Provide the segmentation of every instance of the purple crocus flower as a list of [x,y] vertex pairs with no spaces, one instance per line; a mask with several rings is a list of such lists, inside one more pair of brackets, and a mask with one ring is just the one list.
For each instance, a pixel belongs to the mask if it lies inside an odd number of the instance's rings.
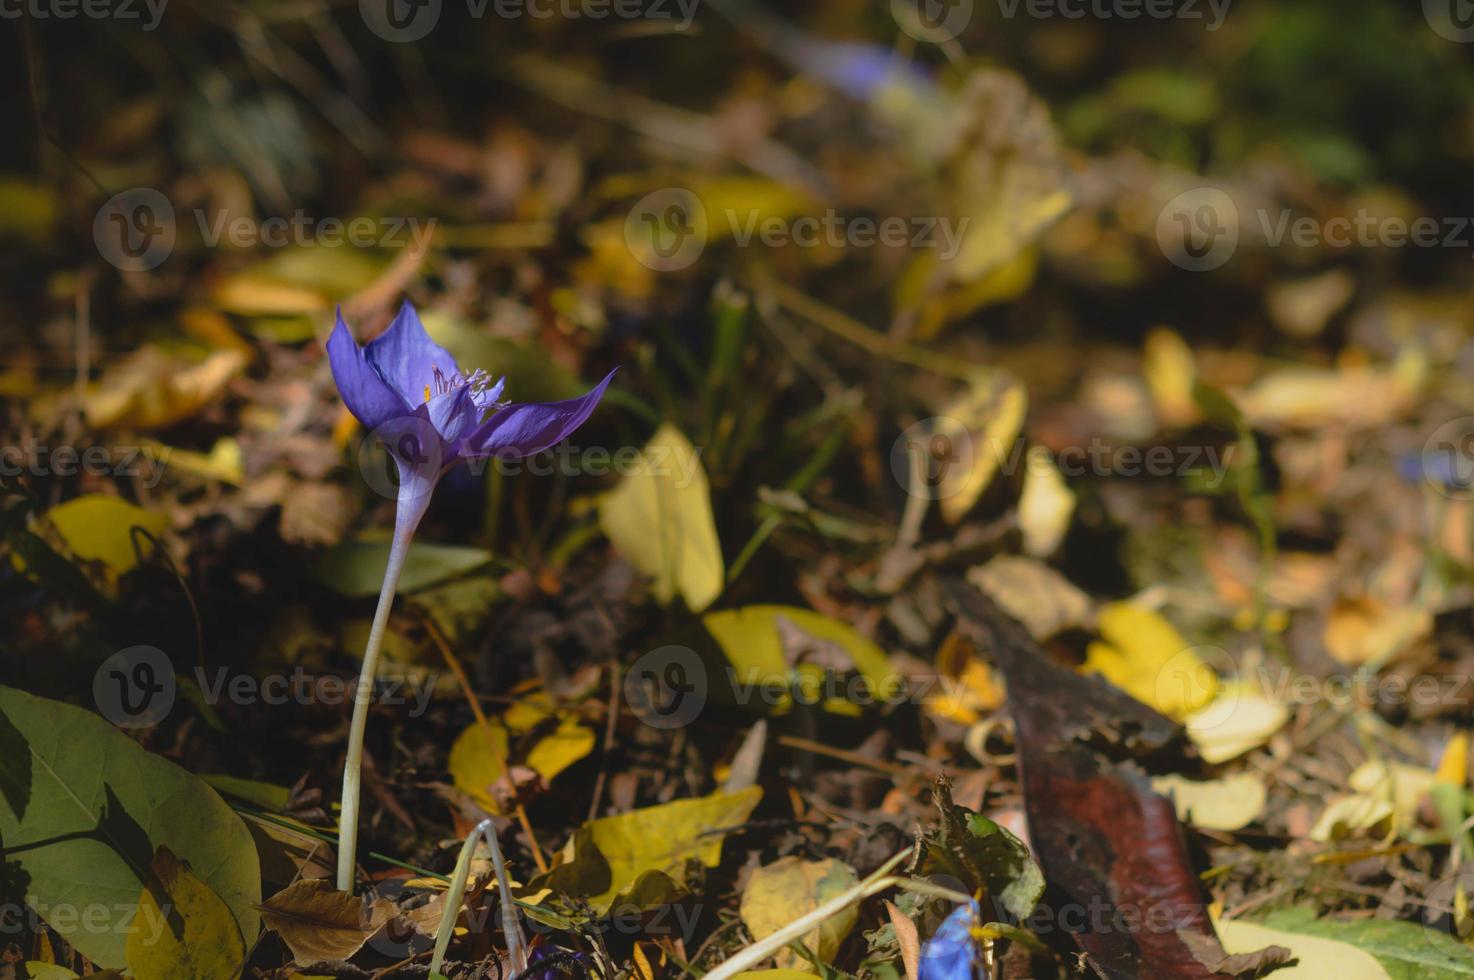
[[364,347],[357,345],[340,313],[326,347],[335,381],[350,412],[383,441],[398,465],[401,476],[400,505],[407,495],[424,506],[439,476],[462,460],[489,456],[522,457],[533,455],[565,439],[591,415],[613,376],[613,372],[583,397],[559,402],[510,405],[500,401],[506,379],[492,383],[483,370],[464,375],[451,355],[429,337],[411,304],[407,302],[386,331]]
[[917,980],[973,980],[977,977],[987,980],[986,970],[981,967],[973,931],[980,914],[978,902],[974,901],[957,906],[947,917],[935,933],[922,947]]
[[464,459],[493,456],[519,458],[537,453],[563,440],[590,416],[613,376],[613,372],[584,396],[568,401],[511,405],[500,401],[505,381],[492,384],[484,372],[463,373],[449,353],[429,338],[413,307],[407,301],[386,332],[365,346],[357,345],[340,313],[327,345],[331,369],[343,400],[352,414],[386,446],[399,471],[395,528],[381,590],[358,681],[347,750],[341,810],[337,884],[341,891],[353,892],[363,740],[374,676],[390,609],[411,540],[442,474]]

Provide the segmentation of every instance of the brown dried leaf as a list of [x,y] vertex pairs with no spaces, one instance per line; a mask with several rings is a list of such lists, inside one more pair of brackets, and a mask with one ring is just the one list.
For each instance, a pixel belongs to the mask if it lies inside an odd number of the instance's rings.
[[351,957],[398,913],[397,906],[381,898],[370,903],[337,890],[325,879],[299,880],[270,898],[259,907],[266,926],[277,933],[290,950],[296,963],[301,966],[324,961],[342,961]]

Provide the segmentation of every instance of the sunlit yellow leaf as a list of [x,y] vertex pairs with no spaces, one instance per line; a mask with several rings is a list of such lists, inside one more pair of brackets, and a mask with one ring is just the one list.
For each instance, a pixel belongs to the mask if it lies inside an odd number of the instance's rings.
[[846,685],[832,691],[826,688],[826,677],[860,676],[867,698],[880,700],[889,696],[901,680],[891,669],[885,651],[848,625],[811,610],[778,605],[756,605],[706,614],[701,620],[731,665],[732,679],[738,690],[757,691],[769,688],[785,692],[774,703],[761,706],[780,714],[790,710],[794,691],[808,703],[822,703],[828,710],[857,715],[861,707],[845,700]]
[[615,547],[639,570],[652,577],[655,596],[667,604],[678,594],[692,611],[702,611],[720,595],[724,582],[724,563],[712,513],[710,488],[696,448],[671,424],[663,425],[644,447],[635,466],[623,475],[617,487],[601,499],[599,506],[600,525]]
[[238,924],[223,901],[165,848],[160,848],[153,861],[153,887],[144,887],[125,945],[127,965],[135,980],[175,980],[187,976],[199,980],[233,980],[241,974],[245,959],[245,948]]
[[582,897],[597,915],[613,909],[651,909],[686,895],[687,864],[693,860],[708,868],[719,865],[725,833],[742,826],[762,798],[762,787],[755,786],[740,791],[678,801],[593,820],[574,834],[559,865],[530,883],[531,888],[551,887],[557,894]]
[[938,439],[951,448],[945,469],[938,471],[939,482],[933,491],[938,498],[943,517],[950,523],[956,524],[972,509],[992,482],[1004,461],[1009,459],[1024,422],[1028,401],[1024,385],[998,372],[980,372],[967,391],[941,410],[935,420],[934,442]]
[[1188,736],[1195,744],[1206,763],[1215,764],[1227,761],[1263,745],[1288,721],[1289,711],[1285,706],[1247,685],[1236,682],[1220,685],[1217,697],[1184,720],[1184,725]]
[[1117,602],[1101,606],[1098,617],[1098,626],[1104,641],[1089,644],[1083,670],[1100,674],[1137,699],[1180,721],[1211,702],[1218,690],[1218,677],[1170,623],[1158,613],[1128,602]]
[[1172,798],[1180,819],[1195,827],[1225,831],[1238,830],[1256,820],[1264,809],[1267,794],[1263,779],[1256,774],[1247,772],[1212,780],[1196,781],[1177,774],[1153,777],[1152,785],[1157,792]]
[[[749,877],[741,899],[740,914],[754,940],[761,940],[787,926],[858,883],[858,877],[850,866],[831,858],[814,861],[788,856],[754,870]],[[829,918],[800,941],[824,963],[832,963],[843,941],[853,929],[858,919],[858,910],[851,906]],[[780,968],[813,969],[811,963],[786,946],[775,954],[774,960]]]
[[[138,564],[133,528],[138,528],[155,538],[160,537],[168,526],[168,517],[161,513],[147,510],[114,496],[99,493],[82,496],[58,505],[45,512],[41,519],[53,526],[72,554],[83,560],[101,562],[114,575],[122,575],[132,570]],[[149,546],[141,536],[137,542],[146,555]]]
[[967,574],[968,581],[995,601],[1008,614],[1021,622],[1035,639],[1045,640],[1064,630],[1085,625],[1093,609],[1090,597],[1053,568],[1035,559],[1009,555],[997,555],[983,565],[970,569]]
[[1214,924],[1224,950],[1230,954],[1250,954],[1272,945],[1286,947],[1292,951],[1295,961],[1292,965],[1278,968],[1270,975],[1285,980],[1325,980],[1332,977],[1341,980],[1390,980],[1389,974],[1371,954],[1347,943],[1273,929],[1239,920],[1217,919]]
[[[522,736],[540,727],[554,715],[528,698],[515,704],[502,716],[489,720],[487,724],[474,723],[464,730],[452,746],[448,762],[448,769],[456,786],[489,812],[500,814],[503,809],[492,789],[506,777],[511,762],[511,747],[514,736]],[[558,713],[556,727],[537,739],[520,762],[549,781],[592,751],[597,741],[596,733],[570,713]]]
[[1335,798],[1325,808],[1308,835],[1311,840],[1326,842],[1337,840],[1363,832],[1369,832],[1378,837],[1395,821],[1395,810],[1392,802],[1386,798],[1360,793],[1352,793]]
[[1018,520],[1026,555],[1038,558],[1048,557],[1056,551],[1068,531],[1076,504],[1075,494],[1070,490],[1046,449],[1036,446],[1029,450],[1025,479],[1018,507]]
[[1192,424],[1201,414],[1193,395],[1193,386],[1197,376],[1195,359],[1191,349],[1179,334],[1165,327],[1159,327],[1149,332],[1144,349],[1143,375],[1152,397],[1158,416],[1167,426],[1178,428]]
[[202,361],[196,362],[147,345],[127,356],[119,364],[105,372],[101,380],[89,388],[83,399],[83,406],[89,422],[100,429],[121,425],[142,429],[163,428],[194,415],[217,398],[229,383],[248,363],[248,355],[238,348],[215,351]]

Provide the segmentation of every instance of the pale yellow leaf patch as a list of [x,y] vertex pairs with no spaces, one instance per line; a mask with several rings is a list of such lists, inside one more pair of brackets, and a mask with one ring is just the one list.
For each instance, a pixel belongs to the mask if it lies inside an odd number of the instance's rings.
[[724,562],[714,522],[709,484],[697,450],[676,427],[664,424],[642,450],[638,460],[614,489],[599,501],[599,524],[612,543],[635,567],[653,579],[653,592],[660,601],[670,603],[678,594],[692,611],[701,612],[719,596],[724,586]]
[[1023,548],[1028,557],[1046,558],[1057,550],[1069,529],[1077,501],[1046,449],[1036,446],[1029,450],[1024,483],[1018,507],[1018,521],[1023,540]]
[[1266,803],[1266,788],[1262,779],[1254,773],[1241,773],[1214,780],[1194,781],[1176,773],[1152,778],[1152,785],[1157,792],[1172,798],[1179,818],[1194,827],[1224,831],[1235,831],[1247,826],[1259,817]]
[[1220,919],[1213,922],[1220,940],[1226,952],[1232,955],[1253,953],[1273,944],[1291,949],[1296,962],[1291,965],[1274,970],[1271,976],[1279,980],[1390,980],[1389,974],[1371,954],[1349,944],[1333,940],[1282,931],[1242,921]]
[[1101,606],[1097,624],[1104,641],[1090,643],[1082,670],[1088,673],[1098,673],[1140,701],[1177,720],[1183,720],[1213,700],[1219,686],[1217,675],[1168,621],[1156,612],[1128,602],[1116,602]]

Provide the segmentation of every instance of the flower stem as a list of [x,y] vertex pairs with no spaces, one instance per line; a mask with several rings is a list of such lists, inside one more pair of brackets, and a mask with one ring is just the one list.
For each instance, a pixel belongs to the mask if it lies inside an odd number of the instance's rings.
[[468,878],[470,864],[478,838],[484,837],[491,851],[498,888],[503,931],[507,943],[512,974],[521,974],[527,967],[520,925],[517,919],[515,905],[510,892],[510,884],[493,822],[487,819],[480,822],[467,837],[455,868],[437,932],[430,972],[432,979],[440,974],[459,912]]
[[355,869],[364,738],[381,647],[399,579],[407,557],[411,540],[428,503],[429,493],[410,493],[411,481],[403,481],[396,513],[396,523],[377,607],[366,646],[356,689],[345,763],[340,815],[337,888],[352,895]]

